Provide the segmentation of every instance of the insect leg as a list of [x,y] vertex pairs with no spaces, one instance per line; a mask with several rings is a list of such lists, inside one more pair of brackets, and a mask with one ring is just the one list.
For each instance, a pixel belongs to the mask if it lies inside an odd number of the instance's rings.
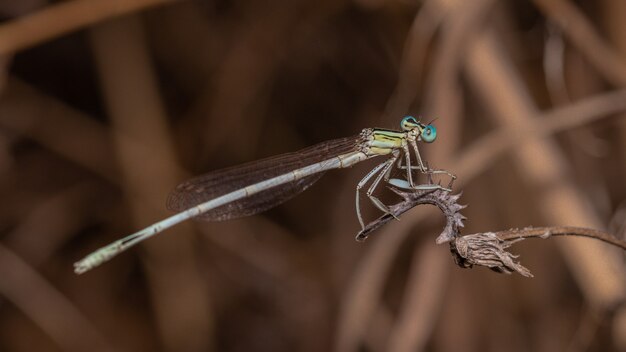
[[412,140],[410,143],[415,152],[418,164],[419,167],[421,172],[425,173],[428,169],[425,167],[418,149],[417,144],[416,142]]
[[[407,176],[407,180],[411,186],[413,188],[414,184],[412,176],[411,158],[408,145],[406,143],[403,147],[404,155],[405,153],[406,166]],[[386,179],[388,182],[388,177]]]
[[390,159],[378,165],[374,168],[357,184],[356,189],[356,201],[355,203],[357,216],[360,224],[363,229],[365,227],[360,210],[360,190],[371,178],[388,164]]
[[389,213],[388,207],[383,204],[377,197],[373,196],[373,192],[377,187],[380,182],[385,176],[399,157],[399,153],[394,153],[393,157],[388,160],[385,166],[382,171],[378,174],[377,178],[373,181],[366,194],[370,199],[375,206],[385,213]]

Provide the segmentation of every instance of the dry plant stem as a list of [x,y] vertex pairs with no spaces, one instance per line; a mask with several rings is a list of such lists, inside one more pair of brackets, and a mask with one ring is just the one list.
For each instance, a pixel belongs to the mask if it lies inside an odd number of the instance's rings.
[[536,238],[543,238],[557,236],[576,236],[593,238],[610,244],[620,248],[626,251],[626,241],[621,240],[612,235],[602,231],[592,229],[576,227],[556,227],[536,227],[520,229],[512,229],[504,231],[495,232],[495,233],[499,239],[508,241],[517,239]]
[[422,73],[428,47],[436,30],[443,21],[445,14],[436,9],[436,1],[432,0],[426,0],[415,17],[412,23],[405,42],[399,69],[398,81],[394,91],[388,100],[384,116],[384,120],[395,120],[399,116],[406,114],[415,99],[416,95],[419,90],[421,73]]
[[113,183],[119,183],[119,174],[111,153],[114,147],[102,123],[96,123],[96,119],[73,108],[18,79],[11,77],[4,92],[0,96],[0,126],[36,141],[51,151]]
[[[427,116],[444,117],[438,121],[440,128],[446,131],[446,142],[429,151],[428,159],[438,164],[432,166],[455,170],[456,166],[452,162],[452,155],[457,148],[461,139],[463,108],[463,96],[458,75],[470,37],[481,25],[481,19],[486,15],[493,1],[489,0],[467,2],[457,8],[443,9],[437,0],[430,4],[445,17],[440,30],[442,38],[441,44],[437,49],[434,68],[427,78],[425,108],[424,112]],[[399,313],[389,338],[387,350],[394,351],[411,351],[423,349],[429,340],[440,315],[440,300],[444,298],[451,267],[443,265],[426,275],[422,268],[430,268],[432,263],[444,264],[447,259],[445,254],[432,245],[423,244],[415,247],[413,264],[409,276],[409,281],[404,294],[403,308]],[[439,239],[446,238],[443,234]]]
[[[434,148],[428,158],[438,161],[436,166],[456,170],[451,156],[461,138],[455,138],[461,130],[462,101],[456,73],[460,71],[465,43],[488,9],[491,1],[476,2],[475,7],[451,9],[435,0],[429,0],[421,11],[427,11],[429,17],[439,21],[444,20],[444,43],[436,58],[437,66],[428,81],[427,91],[433,91],[427,115],[446,117],[438,122],[440,128],[448,133],[447,142]],[[401,230],[393,226],[384,230],[387,243],[377,242],[374,249],[367,256],[359,270],[363,275],[357,275],[346,296],[345,310],[340,322],[337,343],[337,350],[356,350],[359,340],[366,330],[366,324],[379,301],[384,279],[375,275],[385,275],[391,266],[390,261],[418,218],[412,216],[400,226]],[[395,349],[403,349],[412,350],[425,345],[437,320],[438,310],[429,309],[430,297],[441,296],[445,286],[445,280],[441,280],[423,290],[413,281],[404,294],[407,300],[406,305],[412,309],[402,311],[394,327],[393,339],[388,343]],[[416,95],[417,82],[409,82],[410,79],[417,81],[417,76],[399,77],[398,85],[388,104],[386,111],[406,112]],[[434,253],[424,254],[421,248],[417,247],[414,254],[421,258],[432,258],[437,257],[439,262],[446,260],[444,254],[429,246]],[[405,43],[421,43],[424,48],[426,43],[417,31],[412,31]],[[410,72],[411,65],[419,65],[419,62],[411,62],[407,59],[403,61],[401,72]],[[411,28],[417,28],[416,21],[427,20],[418,13]],[[405,59],[411,52],[411,48],[405,48]],[[448,269],[441,268],[443,277]],[[422,266],[429,266],[428,262],[423,262]],[[396,231],[405,231],[400,235]],[[419,267],[416,263],[413,268]]]
[[71,301],[55,288],[27,263],[7,248],[0,244],[0,295],[9,300],[48,335],[63,351],[110,351],[114,350],[96,328],[77,308]]
[[0,55],[0,95],[3,93],[7,85],[8,80],[9,76],[9,69],[10,63],[12,59],[12,55]]
[[518,257],[505,250],[517,241],[507,241],[499,239],[495,233],[491,232],[463,236],[460,236],[450,243],[450,250],[453,255],[456,264],[464,268],[470,268],[476,265],[487,267],[497,272],[509,274],[516,272],[526,277],[533,277],[530,271],[515,260]]
[[[209,270],[205,275],[211,286],[215,288],[212,292],[216,302],[226,299],[223,285],[219,281],[224,280],[267,298],[276,303],[279,313],[274,319],[290,322],[290,332],[282,332],[298,341],[292,349],[300,351],[313,351],[324,350],[328,343],[326,339],[309,332],[327,329],[330,320],[327,310],[321,307],[329,304],[318,283],[314,282],[310,276],[302,274],[305,266],[316,265],[315,258],[306,255],[311,246],[303,246],[295,241],[296,236],[267,218],[260,216],[254,216],[241,221],[211,223],[211,226],[204,226],[200,229],[210,241],[201,241],[206,243],[203,253],[203,271]],[[256,238],[255,234],[269,234],[273,235]],[[303,310],[301,304],[304,299],[307,303],[307,308]],[[306,264],[301,262],[308,257]]]
[[339,329],[335,347],[335,351],[353,351],[357,349],[367,327],[367,323],[375,312],[382,293],[382,289],[397,253],[415,224],[419,221],[424,220],[426,216],[435,214],[434,208],[431,212],[422,212],[416,213],[412,216],[405,216],[401,221],[390,224],[383,229],[379,237],[384,236],[384,240],[374,242],[374,246],[369,249],[364,259],[359,263],[343,298],[339,315]]
[[[607,114],[619,112],[625,109],[626,91],[619,91],[588,98],[569,107],[558,109],[545,113],[544,118],[538,118],[531,128],[533,133],[517,133],[507,130],[500,130],[479,141],[470,151],[462,154],[453,165],[458,165],[454,169],[461,177],[456,186],[464,184],[488,168],[490,164],[505,153],[518,145],[538,137],[547,135],[591,121]],[[424,219],[424,213],[416,213],[409,216],[405,216],[400,224],[386,227],[380,236],[384,236],[386,240],[377,242],[366,257],[346,295],[344,310],[342,314],[337,343],[337,350],[353,350],[363,330],[364,322],[368,320],[370,302],[374,302],[381,291],[381,286],[384,281],[382,276],[386,275],[395,253],[408,234],[408,230],[418,222]]]
[[[295,23],[302,15],[301,11],[306,2],[298,1],[287,2],[285,6],[269,7],[263,5],[260,9],[257,3],[250,3],[251,11],[257,12],[255,16],[250,16],[251,22],[243,26],[242,33],[234,39],[234,43],[225,56],[223,63],[216,72],[216,77],[211,77],[211,81],[207,81],[207,87],[197,96],[195,105],[191,107],[187,118],[208,116],[208,126],[202,140],[203,149],[211,154],[227,143],[229,150],[244,154],[249,153],[253,150],[241,150],[241,148],[255,146],[263,121],[262,109],[254,104],[264,105],[262,101],[269,98],[266,93],[276,70],[280,67],[280,58],[289,42],[288,37],[293,34]],[[232,143],[232,131],[238,131],[238,137],[249,143]]]
[[[474,45],[468,56],[467,69],[470,80],[498,123],[505,125],[511,125],[523,127],[538,122],[533,116],[537,114],[537,109],[508,59],[503,55],[492,33],[485,33]],[[541,210],[545,215],[547,221],[561,223],[573,223],[585,227],[599,228],[602,224],[587,207],[583,198],[568,180],[564,157],[552,141],[545,140],[530,143],[519,149],[515,155],[523,174],[534,184],[542,188],[542,199],[538,200]],[[559,244],[586,298],[596,307],[611,307],[623,300],[626,288],[622,279],[625,273],[617,255],[599,244],[570,240]],[[492,94],[495,90],[500,93],[500,99],[492,99]]]
[[[120,181],[110,154],[113,148],[104,126],[86,115],[41,92],[16,78],[11,78],[6,92],[0,96],[0,125],[34,140],[67,159],[76,163],[116,184]],[[618,90],[586,98],[569,105],[543,113],[534,124],[522,128],[500,129],[487,135],[468,147],[452,164],[458,166],[459,174],[463,176],[456,184],[462,184],[476,177],[497,159],[517,145],[532,139],[545,137],[558,132],[577,127],[626,110],[626,90]],[[124,144],[130,146],[134,149],[133,153],[146,154],[151,149],[125,135],[120,133],[114,135],[114,139],[122,139]],[[62,137],[63,131],[73,135],[72,139]],[[77,148],[82,145],[90,145],[90,148]],[[38,118],[45,115],[45,119]]]
[[436,239],[436,243],[439,244],[451,241],[458,235],[460,228],[464,226],[463,221],[466,218],[459,212],[466,207],[456,203],[461,195],[453,195],[443,190],[425,191],[415,190],[409,191],[391,186],[389,188],[404,199],[402,202],[389,206],[390,213],[386,214],[371,222],[356,236],[356,241],[363,241],[368,237],[369,233],[379,228],[390,221],[399,218],[402,214],[420,204],[428,204],[437,206],[442,212],[446,218],[446,225],[443,231]]
[[[595,340],[597,340],[598,331],[610,316],[610,312],[598,312],[592,307],[585,305],[582,309],[579,320],[578,325],[569,342],[565,350],[572,352],[580,352],[589,351],[593,349],[592,347]],[[621,350],[618,345],[618,350]]]
[[[93,45],[97,66],[112,124],[116,132],[114,136],[125,135],[147,146],[151,152],[144,153],[125,143],[127,139],[114,139],[124,176],[123,185],[127,194],[138,194],[139,198],[148,201],[149,207],[140,202],[131,202],[131,209],[136,223],[143,224],[166,215],[162,208],[163,197],[180,176],[175,174],[177,169],[164,111],[159,95],[157,85],[144,36],[142,24],[138,17],[131,16],[94,27],[90,32],[90,38]],[[180,236],[164,237],[146,244],[146,249],[153,257],[149,262],[145,262],[148,280],[159,331],[167,350],[173,351],[186,350],[207,350],[211,344],[212,321],[209,315],[210,310],[208,290],[199,274],[194,261],[195,254],[190,236],[183,236],[184,232],[190,233],[191,225],[187,224],[178,229]]]
[[545,78],[544,79],[547,91],[553,106],[557,106],[564,105],[571,102],[570,92],[568,91],[565,69],[566,62],[565,59],[566,49],[565,40],[561,34],[561,32],[554,24],[547,24],[547,32],[544,47],[544,51],[542,63]]
[[[56,253],[59,248],[67,242],[69,235],[77,233],[89,225],[93,220],[96,213],[104,214],[103,208],[110,209],[111,202],[107,202],[101,184],[91,181],[86,181],[61,190],[51,196],[42,197],[30,211],[23,217],[18,226],[3,238],[3,242],[24,258],[34,267],[38,267]],[[106,212],[106,216],[110,216],[110,212]],[[35,242],[38,246],[32,246]]]
[[450,241],[452,251],[459,265],[465,267],[480,265],[489,267],[499,272],[508,273],[515,271],[524,276],[532,277],[530,271],[515,261],[515,256],[504,250],[517,241],[532,237],[547,238],[553,236],[577,236],[593,238],[613,245],[626,251],[626,242],[604,232],[591,229],[575,227],[546,227],[515,229],[497,232],[479,233],[460,237],[460,230],[464,225],[462,221],[466,218],[458,212],[466,207],[457,203],[459,195],[454,196],[441,190],[433,191],[422,191],[418,190],[406,191],[391,187],[392,190],[403,197],[403,201],[389,206],[390,213],[382,216],[372,222],[357,236],[357,240],[364,240],[367,234],[393,219],[399,218],[403,213],[419,205],[430,204],[438,206],[446,218],[446,226],[436,242],[439,244]]
[[[92,117],[85,114],[42,92],[22,81],[14,77],[9,80],[7,89],[0,97],[0,126],[35,141],[61,157],[79,165],[105,179],[115,185],[123,184],[115,161],[112,156],[115,149],[111,139],[116,140],[132,150],[131,154],[145,155],[153,153],[152,149],[140,141],[132,139],[129,135],[115,131],[107,131],[105,126]],[[245,260],[249,260],[246,248],[231,246],[228,248],[236,255]],[[142,208],[154,208],[155,204],[150,204],[147,200],[138,198],[138,194],[128,195],[132,202],[142,202]],[[210,236],[206,238],[214,239],[216,244],[222,246],[225,238],[218,236]],[[252,261],[254,265],[264,270],[272,271],[259,262]],[[177,167],[174,174],[190,174]],[[17,231],[15,237],[21,237],[15,243],[26,239],[21,235],[17,236],[24,231]],[[29,231],[29,233],[40,234],[40,231]],[[156,205],[162,209],[161,200]],[[65,231],[65,235],[74,231]],[[68,139],[66,135],[73,136]],[[285,235],[283,239],[290,237]]]
[[[620,1],[605,0],[600,2],[603,15],[603,20],[602,25],[619,53],[623,63],[626,56],[626,23],[623,16],[626,11],[626,2]],[[614,343],[617,350],[626,351],[626,309],[621,311],[621,315],[616,315],[613,320],[613,329]],[[621,165],[618,170],[618,174],[622,175],[626,174],[626,118],[624,118],[614,127],[618,130],[618,150],[621,150],[620,163]],[[626,238],[626,228],[622,227],[622,231],[618,232],[612,232],[623,238]],[[622,226],[626,226],[626,221],[624,221]],[[626,220],[626,216],[621,218]],[[626,215],[626,211],[622,214]],[[626,117],[626,115],[621,116]]]
[[462,95],[459,77],[467,48],[467,44],[471,41],[474,33],[479,32],[496,0],[476,0],[463,2],[448,11],[448,15],[442,27],[442,34],[441,45],[438,49],[435,64],[428,80],[426,103],[429,109],[426,116],[441,117],[449,120],[451,116],[459,123],[451,124],[451,129],[446,128],[446,134],[449,138],[460,135],[462,119],[460,118],[462,106]]
[[[94,173],[115,185],[121,185],[119,167],[111,154],[115,151],[113,140],[120,141],[135,154],[149,155],[154,153],[151,147],[133,138],[127,134],[108,130],[105,125],[92,116],[86,114],[45,93],[17,78],[11,77],[8,81],[7,89],[0,96],[0,126],[37,142],[62,157]],[[175,174],[190,174],[177,164]],[[162,199],[159,203],[159,209],[161,207]]]
[[461,176],[461,180],[476,177],[483,172],[497,159],[516,146],[524,143],[533,138],[547,137],[555,133],[580,126],[594,121],[602,117],[626,111],[626,90],[620,90],[607,93],[599,94],[551,111],[546,112],[539,116],[533,124],[508,128],[504,127],[489,134],[468,147],[452,164],[457,166],[456,172]]
[[[435,64],[426,82],[425,115],[435,117],[443,117],[437,122],[442,131],[446,131],[446,143],[441,143],[429,152],[428,159],[438,163],[434,167],[456,170],[456,166],[452,162],[452,156],[461,142],[462,120],[464,105],[462,89],[458,76],[461,70],[468,44],[472,36],[483,25],[483,21],[493,4],[494,0],[478,0],[464,3],[460,6],[442,10],[439,1],[433,1],[433,7],[439,7],[442,14],[446,14],[441,27],[441,41],[434,59]],[[443,265],[448,259],[445,253],[439,250],[433,245],[424,244],[415,248],[413,262],[403,300],[403,308],[399,313],[390,335],[387,350],[395,352],[422,350],[428,343],[440,317],[442,305],[440,301],[444,299],[451,266]],[[431,264],[440,265],[435,269],[431,268]]]
[[89,26],[104,20],[174,1],[175,0],[76,0],[63,2],[49,6],[37,12],[0,25],[0,57],[9,54],[14,53]]
[[408,277],[407,287],[401,305],[402,309],[392,327],[387,346],[383,351],[398,352],[423,351],[430,338],[446,296],[445,291],[449,279],[450,265],[445,264],[450,260],[435,244],[426,239],[426,243],[416,247]]
[[[514,130],[502,129],[483,137],[453,162],[454,169],[460,177],[456,184],[457,188],[461,188],[479,174],[486,171],[493,162],[514,148],[537,139],[605,117],[615,113],[623,112],[626,108],[626,91],[618,91],[601,94],[579,101],[570,106],[549,111],[535,119],[531,125],[521,126],[530,133],[518,133]],[[361,263],[344,298],[343,310],[340,314],[340,322],[336,350],[354,350],[358,340],[362,334],[364,322],[368,320],[371,313],[371,302],[375,302],[380,295],[384,278],[388,274],[394,255],[409,234],[413,226],[427,217],[426,213],[417,213],[405,215],[401,222],[385,227],[379,236],[384,237],[386,241],[377,241]],[[438,0],[440,6],[447,8],[447,3]]]
[[626,87],[626,65],[622,57],[606,43],[604,39],[599,35],[591,23],[579,9],[571,2],[567,0],[533,0],[542,12],[559,26],[565,35],[573,44],[590,62],[606,80],[619,87]]
[[376,311],[373,315],[372,321],[364,337],[363,345],[369,351],[385,351],[388,338],[393,327],[393,315],[389,307],[383,303],[377,307]]
[[[442,143],[428,152],[427,159],[437,163],[432,167],[454,169],[451,161],[461,139],[459,133],[462,129],[463,99],[456,75],[460,70],[461,57],[466,47],[463,41],[472,32],[472,28],[488,6],[484,6],[490,1],[477,0],[479,1],[467,2],[467,6],[449,11],[437,11],[444,17],[440,27],[442,41],[434,59],[435,65],[425,81],[424,91],[428,92],[425,98],[424,114],[430,117],[446,117],[437,122],[441,129],[446,131],[446,143]],[[413,251],[413,256],[406,287],[403,293],[402,305],[389,335],[386,351],[397,352],[419,351],[424,349],[437,325],[443,304],[451,266],[445,264],[448,259],[445,253],[441,251],[431,242],[419,241]],[[439,7],[438,1],[432,1],[431,7]]]
[[515,272],[527,277],[533,276],[528,269],[515,260],[517,257],[504,250],[514,243],[529,238],[539,238],[546,239],[553,236],[579,236],[591,238],[606,242],[626,251],[626,242],[616,238],[607,233],[592,229],[572,227],[540,227],[538,228],[510,229],[505,231],[480,233],[457,237],[449,244],[456,262],[459,266],[467,268],[475,265],[486,266],[498,272],[509,274]]
[[[306,256],[302,251],[302,247],[293,242],[295,235],[267,218],[261,217],[251,217],[241,221],[213,223],[210,229],[204,226],[200,229],[211,241],[207,243],[207,248],[216,248],[220,251],[229,254],[273,279],[277,282],[290,282],[295,271],[291,266],[291,259],[288,254],[295,253],[298,258]],[[254,233],[272,233],[272,240],[278,243],[269,243],[269,238],[262,243],[256,244],[257,240],[249,238]],[[223,234],[227,232],[227,237]]]
[[[129,134],[113,130],[106,131],[106,126],[95,119],[75,109],[14,77],[9,80],[8,88],[0,97],[0,126],[35,141],[59,156],[76,164],[116,185],[121,185],[125,182],[119,175],[118,166],[113,158],[115,147],[112,140],[124,145],[129,154],[136,155],[154,154],[154,149],[140,140],[134,139]],[[264,271],[274,275],[273,270],[279,271],[282,269],[269,267],[268,263],[250,257],[247,249],[241,246],[229,246],[228,250],[234,255]],[[163,209],[163,199],[151,197],[152,201],[142,198],[140,194],[127,194],[129,201],[144,209]],[[210,240],[216,239],[215,243],[222,248],[225,238],[221,236],[204,236]],[[178,166],[174,174],[188,174]],[[180,241],[182,236],[173,236],[172,241]],[[58,236],[74,233],[68,230]],[[38,262],[39,258],[29,258]],[[287,278],[282,275],[280,281]],[[41,231],[34,233],[41,235]]]
[[[96,156],[89,155],[110,143],[102,125],[92,119],[16,79],[11,79],[8,89],[0,99],[0,124],[28,137],[49,148],[63,157],[78,163],[115,183],[119,183],[109,152],[112,147],[104,147],[103,151]],[[543,114],[527,133],[515,134],[508,130],[500,130],[482,138],[460,156],[456,163],[459,167],[454,169],[462,176],[457,182],[458,189],[487,169],[494,161],[519,144],[593,121],[624,110],[626,99],[626,91],[615,91],[584,99],[569,106],[552,110]],[[362,311],[360,302],[366,299],[378,276],[384,278],[387,274],[387,264],[394,258],[393,254],[408,235],[412,227],[427,216],[423,211],[404,215],[401,222],[391,225],[380,234],[386,241],[376,241],[367,258],[378,258],[371,262],[363,262],[357,273],[363,273],[363,277],[354,276],[362,285],[355,288],[353,303],[358,311]],[[63,138],[60,132],[64,130],[77,130],[72,139]],[[79,148],[74,145],[91,145],[91,148]],[[22,116],[20,120],[12,120],[12,116]],[[137,148],[146,148],[137,142]],[[18,113],[16,109],[28,109]],[[125,144],[132,144],[133,140],[128,140]],[[128,137],[121,134],[115,138]],[[30,104],[22,103],[29,100]],[[519,137],[511,138],[514,134]],[[373,250],[378,254],[372,255]]]

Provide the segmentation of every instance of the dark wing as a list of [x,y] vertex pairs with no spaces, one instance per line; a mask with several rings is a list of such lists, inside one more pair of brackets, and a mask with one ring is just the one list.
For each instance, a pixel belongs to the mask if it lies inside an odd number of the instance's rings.
[[[292,153],[288,153],[219,170],[194,178],[180,184],[170,194],[167,200],[167,208],[176,212],[180,212],[210,200],[242,188],[333,157],[355,151],[361,139],[359,135],[324,142]],[[324,173],[320,172],[295,181],[271,188],[242,199],[229,203],[198,216],[198,218],[211,221],[222,221],[256,214],[274,207],[286,201],[305,190],[318,180]]]

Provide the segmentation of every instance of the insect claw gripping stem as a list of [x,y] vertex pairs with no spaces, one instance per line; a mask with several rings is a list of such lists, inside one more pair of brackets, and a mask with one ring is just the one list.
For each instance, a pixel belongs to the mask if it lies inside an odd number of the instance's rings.
[[[446,189],[446,190],[451,191],[454,182],[457,178],[457,176],[444,169],[429,169],[425,172],[428,176],[427,175],[429,184],[433,184],[434,183],[432,175],[437,174],[445,174],[450,177],[450,180]],[[440,186],[440,181],[438,183]]]

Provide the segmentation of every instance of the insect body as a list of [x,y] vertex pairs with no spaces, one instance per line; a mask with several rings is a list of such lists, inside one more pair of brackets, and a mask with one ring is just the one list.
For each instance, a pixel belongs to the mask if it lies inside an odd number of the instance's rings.
[[[387,156],[386,160],[375,167],[358,183],[356,193],[356,210],[360,225],[364,227],[360,210],[359,191],[373,178],[372,183],[365,193],[375,206],[385,213],[389,209],[372,194],[381,181],[389,182],[392,170],[397,169],[404,173],[407,187],[423,190],[434,189],[450,190],[436,184],[415,185],[413,178],[414,170],[429,174],[446,174],[455,179],[454,175],[444,170],[430,170],[423,162],[416,142],[432,143],[436,138],[436,130],[434,126],[417,121],[414,117],[408,116],[401,120],[401,131],[373,128],[366,128],[357,136],[327,141],[299,151],[276,156],[225,169],[215,171],[180,184],[168,197],[167,207],[177,213],[142,230],[119,240],[94,252],[75,264],[75,272],[82,273],[99,265],[138,243],[190,218],[200,218],[215,221],[226,220],[256,214],[276,206],[308,188],[328,170],[349,167],[368,159],[381,156]],[[411,165],[413,157],[418,165]]]

